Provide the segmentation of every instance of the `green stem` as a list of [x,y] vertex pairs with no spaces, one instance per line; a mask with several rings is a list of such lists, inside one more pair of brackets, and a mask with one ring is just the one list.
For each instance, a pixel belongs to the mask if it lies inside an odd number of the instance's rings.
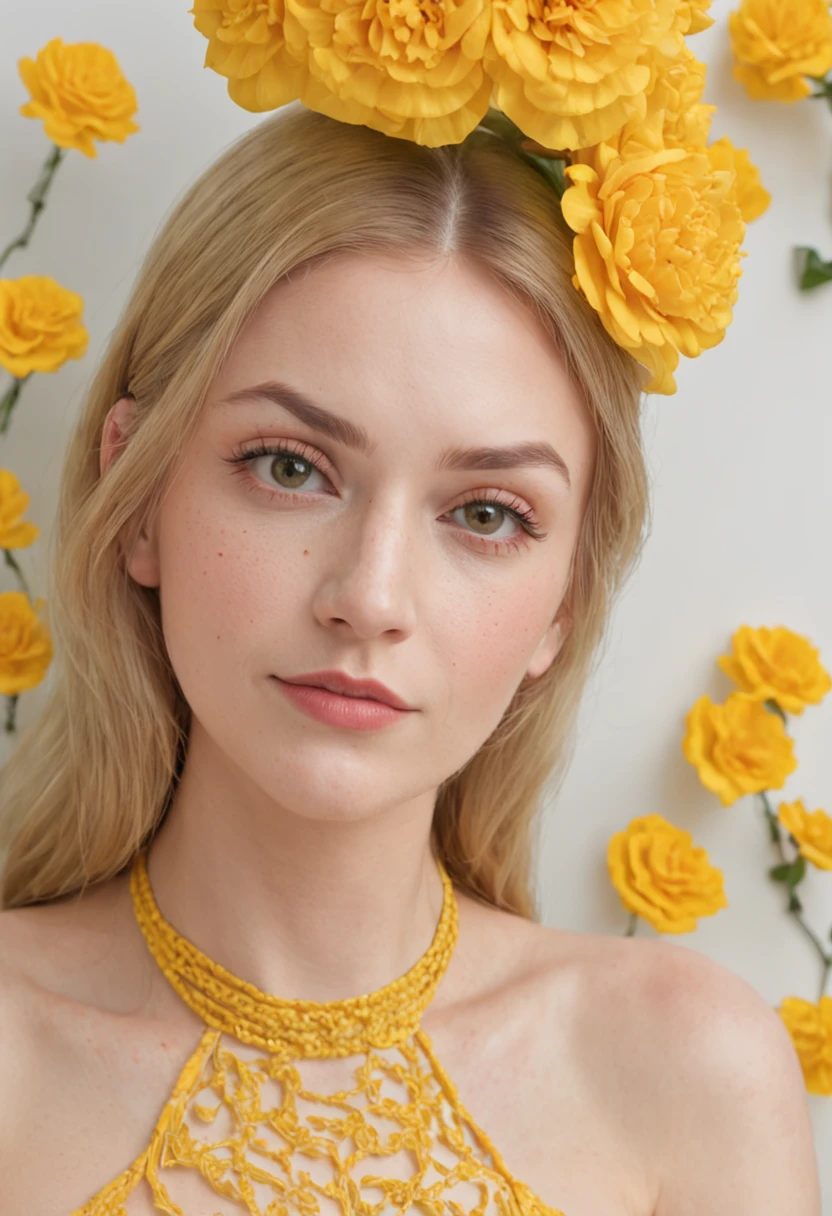
[[32,373],[30,372],[24,377],[15,379],[10,387],[0,400],[0,434],[5,434],[9,425],[12,412],[24,385]]
[[5,723],[5,729],[6,733],[12,733],[16,730],[15,719],[16,708],[19,697],[19,694],[11,695],[6,698],[7,704],[7,713]]
[[[820,990],[820,996],[824,996],[832,964],[832,954],[827,954],[823,944],[802,916],[802,905],[794,890],[790,890],[788,912],[792,915],[819,955],[823,966]],[[767,792],[763,791],[759,795],[769,828],[771,841],[775,844],[783,864],[791,864],[792,860],[786,854],[779,822],[773,809]]]
[[13,251],[18,248],[27,247],[39,217],[46,204],[46,198],[55,173],[67,151],[57,145],[53,145],[41,170],[39,178],[26,197],[31,205],[31,213],[26,227],[20,235],[7,245],[0,256],[0,270]]
[[624,934],[625,937],[635,936],[638,920],[638,913],[632,913],[628,926]]
[[10,550],[4,549],[3,551],[6,563],[10,567],[15,571],[24,593],[31,603],[32,599],[24,574]]

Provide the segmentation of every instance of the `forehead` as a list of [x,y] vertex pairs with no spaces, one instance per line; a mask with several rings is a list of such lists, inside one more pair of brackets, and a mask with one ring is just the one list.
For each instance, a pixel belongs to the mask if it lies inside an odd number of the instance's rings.
[[271,289],[243,328],[209,397],[215,402],[231,392],[273,378],[289,384],[349,419],[359,421],[375,438],[389,429],[418,423],[420,441],[434,431],[441,440],[477,437],[502,442],[545,438],[571,447],[574,462],[585,463],[593,443],[593,427],[580,392],[569,376],[562,358],[541,321],[479,264],[457,256],[429,259],[393,254],[348,253],[335,256],[303,268]]

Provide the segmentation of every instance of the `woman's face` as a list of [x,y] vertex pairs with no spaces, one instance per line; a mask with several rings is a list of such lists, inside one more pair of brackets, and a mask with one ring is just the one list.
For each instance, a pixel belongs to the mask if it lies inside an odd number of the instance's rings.
[[[354,819],[425,796],[466,763],[495,729],[524,677],[539,677],[551,664],[570,626],[563,597],[593,472],[594,438],[587,412],[542,326],[477,266],[464,260],[425,262],[362,254],[339,256],[275,287],[242,331],[211,392],[149,535],[143,534],[129,556],[128,571],[139,583],[159,587],[163,628],[170,660],[192,712],[192,725],[219,760],[281,806],[308,819]],[[413,709],[376,730],[319,721],[300,708],[276,679],[325,669],[382,681]],[[500,448],[528,445],[527,453],[501,457]],[[261,447],[289,449],[241,460]]]

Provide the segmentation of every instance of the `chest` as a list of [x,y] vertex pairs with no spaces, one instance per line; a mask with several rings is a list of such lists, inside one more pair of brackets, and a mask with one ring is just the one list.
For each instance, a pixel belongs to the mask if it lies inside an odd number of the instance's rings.
[[[40,1104],[39,1135],[27,1142],[17,1176],[29,1180],[10,1207],[9,1216],[37,1209],[43,1216],[75,1214],[151,1146],[154,1184],[143,1165],[121,1209],[115,1194],[83,1216],[156,1216],[160,1181],[171,1204],[186,1216],[238,1216],[242,1212],[308,1216],[367,1216],[406,1209],[452,1216],[543,1216],[547,1208],[564,1216],[653,1216],[651,1188],[643,1166],[596,1080],[585,1072],[581,1053],[570,1052],[522,1017],[471,1017],[437,1024],[420,1041],[346,1060],[306,1060],[275,1065],[265,1054],[211,1032],[183,1051],[181,1041],[159,1042],[140,1036],[75,1035],[73,1050],[64,1043],[49,1102]],[[46,1150],[55,1170],[42,1169]]]

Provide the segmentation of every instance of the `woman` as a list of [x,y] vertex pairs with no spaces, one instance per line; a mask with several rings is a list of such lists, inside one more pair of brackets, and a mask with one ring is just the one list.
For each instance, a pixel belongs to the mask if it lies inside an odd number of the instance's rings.
[[90,392],[64,466],[50,605],[59,666],[48,707],[22,738],[3,774],[0,1174],[4,1215],[425,1212],[651,1216],[820,1215],[803,1081],[785,1028],[750,986],[696,953],[670,944],[593,936],[539,925],[532,883],[535,830],[544,784],[561,765],[580,695],[610,607],[641,541],[647,492],[638,414],[645,369],[612,340],[572,283],[571,239],[550,186],[500,139],[480,128],[459,144],[431,149],[293,107],[257,126],[209,169],[178,206],[155,243]]

